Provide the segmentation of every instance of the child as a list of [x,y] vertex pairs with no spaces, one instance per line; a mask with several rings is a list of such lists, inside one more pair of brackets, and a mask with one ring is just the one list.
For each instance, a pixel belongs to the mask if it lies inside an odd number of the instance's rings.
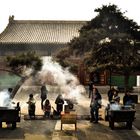
[[50,117],[51,107],[50,101],[47,99],[46,98],[44,105],[43,106],[44,116],[49,118]]

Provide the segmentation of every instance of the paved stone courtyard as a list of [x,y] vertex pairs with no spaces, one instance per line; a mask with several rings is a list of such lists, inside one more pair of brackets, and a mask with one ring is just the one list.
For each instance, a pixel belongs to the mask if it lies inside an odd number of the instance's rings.
[[[89,122],[91,121],[84,119],[78,119],[77,124],[77,130],[76,132],[73,124],[68,125],[68,124],[63,125],[63,129],[62,131],[60,130],[61,126],[61,122],[59,119],[57,120],[48,119],[44,120],[24,120],[24,115],[27,115],[27,106],[26,102],[30,93],[34,93],[35,98],[37,102],[36,103],[36,115],[43,115],[40,104],[41,104],[40,99],[40,87],[33,86],[27,87],[28,86],[23,86],[18,92],[15,97],[15,102],[19,101],[21,106],[21,113],[22,115],[20,124],[19,122],[15,131],[5,127],[7,125],[3,124],[4,128],[3,127],[0,131],[0,139],[5,140],[9,139],[12,140],[65,140],[116,140],[133,140],[131,139],[139,140],[140,138],[140,130],[136,128],[137,122],[136,124],[134,121],[134,125],[132,130],[128,130],[125,128],[123,123],[115,124],[116,127],[115,130],[111,130],[108,126],[108,122],[104,121],[104,106],[100,111],[101,119],[98,124],[94,124]],[[87,93],[85,93],[78,97],[78,100],[76,105],[75,103],[75,108],[78,115],[89,115],[89,108],[90,100]],[[55,106],[54,102],[57,94],[58,89],[53,89],[53,92],[49,92],[48,97],[51,101],[51,105],[55,107]],[[101,93],[105,102],[107,98],[105,92],[103,95],[102,92],[105,91],[101,89]],[[122,100],[122,94],[120,94],[121,98]],[[136,106],[140,106],[139,104]],[[138,113],[137,116],[139,115]]]

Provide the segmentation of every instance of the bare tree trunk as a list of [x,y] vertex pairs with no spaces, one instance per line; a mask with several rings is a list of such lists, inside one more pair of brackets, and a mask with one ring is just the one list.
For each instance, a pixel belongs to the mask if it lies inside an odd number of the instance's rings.
[[18,83],[14,88],[12,92],[11,96],[12,100],[16,94],[21,86],[22,86],[24,82],[32,76],[35,76],[37,72],[37,71],[34,70],[31,74],[27,76],[21,77],[21,79]]
[[22,85],[29,77],[22,77],[20,81],[18,83],[14,88],[12,92],[11,98],[13,99],[19,89]]

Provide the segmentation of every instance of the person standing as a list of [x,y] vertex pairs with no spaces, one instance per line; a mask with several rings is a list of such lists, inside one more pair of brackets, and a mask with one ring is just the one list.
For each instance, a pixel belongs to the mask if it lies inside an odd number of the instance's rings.
[[89,99],[91,97],[93,90],[93,82],[91,80],[88,85],[89,87]]
[[43,103],[44,101],[47,97],[48,91],[44,83],[41,87],[41,108],[43,111]]
[[12,93],[13,89],[12,88],[8,88],[8,93],[10,97],[11,99],[12,97]]
[[60,115],[60,114],[63,109],[64,100],[61,94],[59,94],[56,99],[55,101],[57,113]]
[[116,90],[114,90],[113,99],[111,100],[120,102],[120,96],[118,94],[120,93]]
[[113,86],[108,92],[107,96],[108,94],[108,101],[111,102],[113,98],[115,90]]
[[28,113],[31,119],[33,116],[35,119],[35,104],[36,102],[33,96],[33,94],[30,94],[29,96],[29,100],[27,101],[28,107]]
[[90,106],[91,120],[89,121],[93,122],[94,120],[94,123],[98,123],[99,115],[99,108],[101,108],[101,99],[102,99],[101,95],[98,90],[97,88],[93,88],[93,93],[92,94]]
[[132,105],[133,101],[131,94],[130,95],[129,91],[127,91],[124,96],[123,99],[123,104],[126,105]]
[[51,105],[49,100],[47,98],[44,102],[43,106],[44,116],[49,118],[50,117],[51,109]]

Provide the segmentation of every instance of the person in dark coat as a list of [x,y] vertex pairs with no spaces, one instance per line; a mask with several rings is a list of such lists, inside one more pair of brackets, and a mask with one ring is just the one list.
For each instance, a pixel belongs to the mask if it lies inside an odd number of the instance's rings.
[[108,101],[111,102],[113,98],[115,90],[113,86],[108,92],[107,96],[108,94]]
[[60,114],[63,109],[64,100],[61,94],[59,94],[56,99],[55,101],[56,107],[56,111],[58,112],[59,116]]
[[46,87],[44,83],[41,87],[41,108],[43,111],[43,103],[44,101],[47,97],[48,92]]
[[124,96],[123,99],[123,104],[126,105],[132,105],[133,101],[133,100],[130,93],[127,91]]
[[89,99],[91,97],[93,90],[93,82],[91,80],[88,85],[89,87]]
[[12,88],[8,88],[8,92],[10,96],[11,99],[12,97],[12,93],[13,89]]
[[94,120],[94,123],[98,123],[98,122],[99,116],[98,118],[99,114],[99,108],[101,108],[101,100],[102,98],[100,93],[99,93],[97,88],[94,88],[93,91],[91,99],[90,107],[91,119],[90,121],[93,122]]

